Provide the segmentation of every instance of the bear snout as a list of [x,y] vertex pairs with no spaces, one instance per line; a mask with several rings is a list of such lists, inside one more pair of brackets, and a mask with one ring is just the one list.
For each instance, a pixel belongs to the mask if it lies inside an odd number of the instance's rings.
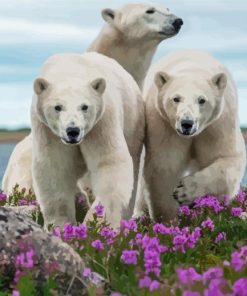
[[194,125],[194,121],[189,119],[185,119],[181,121],[181,126],[183,134],[187,135],[191,134],[192,129]]
[[70,127],[66,129],[66,132],[69,140],[75,140],[79,137],[80,133],[80,129],[77,127]]
[[183,20],[180,18],[176,18],[178,19],[175,19],[173,23],[172,24],[172,25],[177,33],[178,32],[179,32],[183,24]]

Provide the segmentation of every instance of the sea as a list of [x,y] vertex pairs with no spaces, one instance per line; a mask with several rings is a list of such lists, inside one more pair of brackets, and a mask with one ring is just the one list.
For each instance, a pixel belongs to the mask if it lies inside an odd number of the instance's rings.
[[[6,169],[9,158],[16,144],[17,143],[3,143],[5,144],[0,144],[0,187],[1,189],[2,180],[5,170]],[[247,186],[247,166],[246,168],[245,175],[242,181],[242,185],[243,185]],[[247,149],[247,144],[246,146],[246,151]]]

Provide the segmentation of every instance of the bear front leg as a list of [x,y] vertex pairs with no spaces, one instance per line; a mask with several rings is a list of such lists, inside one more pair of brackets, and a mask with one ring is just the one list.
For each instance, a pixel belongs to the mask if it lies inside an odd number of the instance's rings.
[[174,198],[181,204],[189,204],[193,202],[196,198],[204,196],[208,194],[212,194],[219,197],[226,194],[232,199],[236,194],[239,189],[244,170],[245,165],[245,161],[241,158],[237,157],[226,157],[216,160],[214,163],[200,171],[197,172],[182,179],[180,183],[175,190],[173,194]]
[[133,164],[132,159],[129,153],[128,148],[123,135],[117,135],[115,139],[116,144],[110,141],[108,143],[107,138],[97,137],[97,144],[92,140],[87,140],[81,144],[81,150],[86,161],[91,177],[91,182],[96,199],[89,210],[86,216],[85,221],[91,220],[95,210],[95,206],[100,203],[104,206],[104,217],[111,226],[115,228],[120,226],[121,219],[130,218],[132,214],[129,209],[134,181]]
[[76,184],[78,171],[76,166],[77,162],[75,161],[80,159],[80,152],[78,147],[69,147],[61,143],[60,139],[52,139],[47,146],[46,143],[46,139],[40,142],[37,138],[35,144],[34,142],[32,172],[33,176],[34,190],[41,208],[42,214],[43,214],[46,228],[50,224],[62,226],[66,223],[76,223],[75,214],[75,196],[78,191]]
[[186,160],[186,153],[176,154],[176,151],[170,149],[167,147],[161,146],[154,149],[152,154],[148,149],[145,162],[144,175],[145,180],[149,195],[148,204],[151,216],[155,221],[164,222],[168,222],[176,217],[177,211],[179,205],[177,201],[172,198],[172,193],[175,187],[179,180],[184,168]]

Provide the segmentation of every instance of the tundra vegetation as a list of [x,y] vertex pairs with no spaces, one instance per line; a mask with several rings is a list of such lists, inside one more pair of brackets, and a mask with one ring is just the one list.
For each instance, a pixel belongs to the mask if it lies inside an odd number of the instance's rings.
[[[192,206],[181,206],[178,215],[178,220],[166,225],[152,222],[147,216],[137,220],[122,220],[119,231],[112,229],[103,221],[104,209],[100,204],[96,206],[93,220],[87,224],[65,225],[63,229],[50,226],[50,233],[54,236],[58,237],[71,246],[83,258],[86,265],[81,272],[84,278],[92,279],[96,273],[102,276],[106,282],[105,291],[99,290],[93,280],[87,284],[87,295],[182,295],[186,296],[213,295],[232,295],[245,296],[247,289],[247,189],[242,189],[231,203],[226,195],[221,201],[214,196],[206,196],[197,198]],[[7,276],[0,276],[0,295],[22,295],[56,295],[58,282],[56,276],[56,264],[52,263],[41,284],[37,279],[36,274],[41,267],[36,255],[38,251],[30,247],[14,257],[14,270]],[[43,225],[42,217],[32,192],[19,191],[17,185],[9,199],[4,193],[0,193],[0,206],[32,206],[31,216],[38,224]],[[84,196],[76,201],[83,211]],[[68,282],[68,295],[74,295],[69,292],[70,282]],[[81,295],[78,290],[76,295]]]

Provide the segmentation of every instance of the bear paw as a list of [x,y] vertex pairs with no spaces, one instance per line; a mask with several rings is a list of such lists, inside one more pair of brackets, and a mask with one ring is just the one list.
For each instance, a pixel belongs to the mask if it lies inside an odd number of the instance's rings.
[[189,205],[193,202],[195,198],[194,191],[194,184],[193,180],[190,180],[190,177],[186,177],[181,181],[174,191],[173,194],[174,199],[178,201],[179,204],[185,204]]

